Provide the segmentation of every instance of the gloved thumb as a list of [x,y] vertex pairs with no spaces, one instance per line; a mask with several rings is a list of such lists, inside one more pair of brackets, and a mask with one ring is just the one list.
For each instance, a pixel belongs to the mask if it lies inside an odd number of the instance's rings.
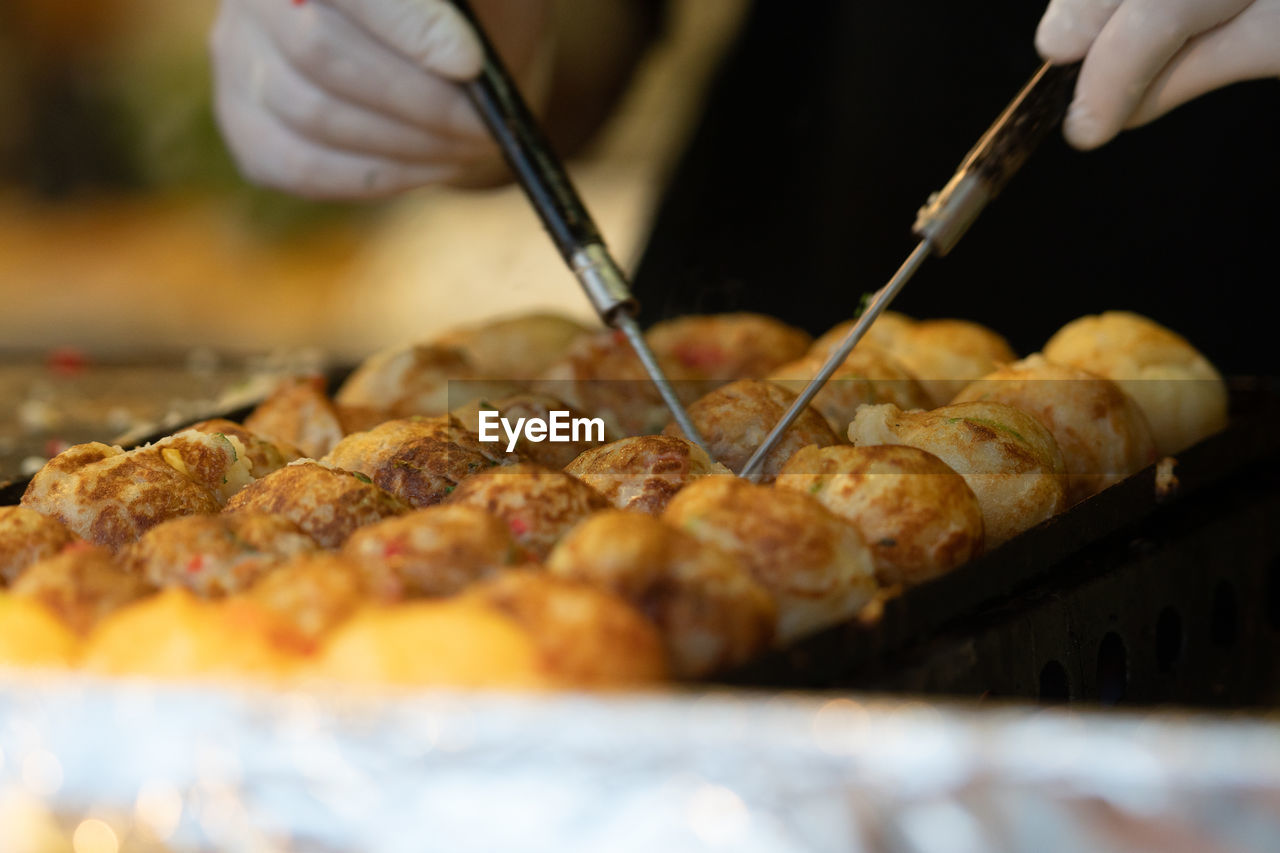
[[347,16],[407,59],[426,70],[454,80],[467,80],[479,75],[483,64],[483,51],[475,30],[449,0],[322,0]]

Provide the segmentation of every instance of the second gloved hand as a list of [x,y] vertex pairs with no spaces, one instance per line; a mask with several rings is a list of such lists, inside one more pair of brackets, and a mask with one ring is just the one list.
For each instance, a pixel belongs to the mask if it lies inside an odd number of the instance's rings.
[[[372,198],[427,184],[460,182],[497,161],[496,150],[458,83],[476,77],[482,66],[482,50],[474,31],[448,0],[223,0],[210,43],[215,70],[216,110],[223,133],[243,173],[257,183],[313,198]],[[516,75],[530,71],[548,15],[548,1],[478,4],[501,51]]]
[[1043,57],[1058,64],[1084,59],[1075,97],[1064,124],[1065,135],[1074,146],[1084,149],[1099,147],[1123,129],[1141,125],[1198,96],[1234,82],[1280,75],[1280,0],[1052,0],[1038,30],[1036,44]]

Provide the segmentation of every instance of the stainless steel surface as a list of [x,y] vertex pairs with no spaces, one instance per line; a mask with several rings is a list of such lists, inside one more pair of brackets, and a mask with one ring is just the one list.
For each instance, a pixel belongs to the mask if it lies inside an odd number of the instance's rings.
[[935,254],[940,257],[948,254],[980,214],[992,197],[989,188],[979,175],[971,172],[957,172],[942,191],[932,194],[925,206],[920,209],[913,227],[914,233],[932,244]]
[[921,241],[888,283],[876,293],[851,331],[771,431],[738,475],[753,481],[759,479],[765,459],[789,427],[827,382],[836,369],[841,365],[874,322],[913,276],[931,252],[932,246],[928,239]]
[[613,324],[625,334],[672,414],[676,422],[684,432],[687,438],[699,446],[715,461],[706,443],[676,394],[673,387],[661,368],[633,316],[623,310],[615,314]]
[[604,245],[600,243],[594,243],[577,250],[572,257],[571,266],[594,308],[604,321],[613,327],[616,314],[621,310],[633,313],[637,306],[626,282],[625,277]]

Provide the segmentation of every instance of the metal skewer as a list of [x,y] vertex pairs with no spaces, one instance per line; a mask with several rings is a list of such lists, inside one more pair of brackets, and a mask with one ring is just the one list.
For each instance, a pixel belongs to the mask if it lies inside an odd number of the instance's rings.
[[485,60],[481,76],[465,85],[466,92],[483,119],[567,265],[571,268],[603,323],[622,331],[686,437],[707,451],[707,445],[684,408],[636,322],[638,306],[621,269],[608,250],[599,231],[537,121],[496,52],[467,0],[453,0],[455,6],[470,22],[483,45]]
[[989,202],[994,199],[1053,127],[1064,118],[1079,73],[1080,63],[1058,66],[1045,63],[1040,68],[975,145],[943,190],[933,194],[918,215],[912,231],[922,239],[890,281],[876,293],[850,332],[763,441],[739,474],[746,479],[758,480],[765,459],[802,411],[823,387],[930,254],[944,256],[952,250]]

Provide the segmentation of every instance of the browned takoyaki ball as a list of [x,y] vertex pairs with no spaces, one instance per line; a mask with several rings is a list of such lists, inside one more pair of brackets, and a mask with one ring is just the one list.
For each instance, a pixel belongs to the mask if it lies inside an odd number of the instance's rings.
[[930,452],[963,477],[976,496],[982,510],[986,548],[992,548],[1065,509],[1065,469],[1061,453],[1050,432],[1028,413],[1004,404],[989,402],[965,402],[925,412],[903,412],[891,404],[862,407],[848,431],[855,446],[902,444]]
[[1165,455],[1177,453],[1226,427],[1229,400],[1226,386],[1216,368],[1185,338],[1144,316],[1120,310],[1078,318],[1060,329],[1045,346],[1044,355],[1050,361],[1087,370],[1117,382],[1135,401],[1148,420],[1158,452]]
[[489,470],[469,478],[460,484],[447,499],[449,504],[479,508],[502,519],[515,540],[538,561],[545,560],[554,545],[568,530],[585,517],[609,506],[608,501],[591,487],[568,474],[527,463]]
[[683,677],[698,677],[748,661],[770,644],[777,616],[773,599],[736,557],[654,518],[637,513],[614,510],[596,514],[575,527],[554,549],[546,566],[553,575],[594,584],[617,593],[651,619],[663,633],[672,672]]
[[[368,598],[361,572],[351,561],[339,555],[320,553],[299,556],[277,567],[259,579],[246,593],[229,600],[231,611],[242,610],[246,623],[266,627],[267,633],[276,645],[303,653],[313,653],[329,632],[353,613]],[[264,612],[268,619],[254,618]]]
[[533,379],[567,352],[574,342],[598,330],[557,314],[536,313],[491,320],[480,324],[448,332],[435,339],[434,345],[461,350],[478,375],[491,379],[520,381]]
[[123,569],[108,549],[82,542],[69,545],[59,553],[30,564],[12,585],[10,591],[12,595],[38,601],[49,609],[74,632],[85,636],[104,617],[153,591],[153,587],[143,579]]
[[1055,364],[1037,354],[999,370],[966,387],[955,399],[956,403],[980,400],[1004,403],[1034,415],[1053,435],[1063,455],[1067,478],[1067,503],[1076,503],[1156,461],[1155,445],[1144,415],[1133,400],[1114,382],[1081,369]]
[[464,479],[503,461],[502,444],[484,445],[456,419],[449,416],[418,417],[389,421],[364,432],[353,433],[345,438],[322,460],[324,464],[364,474],[376,485],[414,507],[430,506],[440,502]]
[[207,433],[188,429],[165,438],[152,445],[129,451],[130,455],[158,454],[170,466],[209,489],[222,504],[245,485],[255,480],[247,451],[236,436],[217,433]]
[[[916,320],[906,315],[892,311],[884,311],[875,321],[859,343],[859,347],[875,347],[892,352],[900,336],[916,324]],[[824,358],[834,351],[841,345],[858,321],[852,319],[843,322],[832,328],[817,339],[809,351],[811,355]]]
[[282,468],[251,484],[233,497],[226,507],[226,512],[250,512],[282,515],[297,524],[303,531],[324,548],[337,548],[358,527],[409,511],[408,506],[373,483],[363,474],[326,466],[310,460],[300,460]]
[[[562,400],[575,410],[603,419],[609,434],[619,436],[657,433],[670,418],[670,412],[622,332],[607,331],[577,340],[565,356],[546,369],[534,384],[533,391]],[[687,401],[695,398],[705,390],[705,384],[670,357],[658,356],[659,362],[681,399]]]
[[325,380],[321,377],[302,377],[283,382],[244,421],[245,428],[272,441],[298,448],[306,457],[317,459],[329,452],[347,432],[339,412],[325,392]]
[[338,405],[382,411],[392,417],[403,418],[415,415],[440,415],[474,398],[510,395],[520,389],[515,384],[498,380],[485,380],[460,350],[431,345],[415,345],[385,350],[368,357],[341,386],[333,399]]
[[317,552],[321,549],[294,521],[282,516],[246,511],[231,513],[195,515],[168,521],[151,529],[136,542],[123,549],[120,555],[121,565],[159,587],[184,587],[204,597],[216,598],[242,591],[274,567],[298,555]]
[[759,486],[738,478],[708,477],[687,486],[669,504],[662,519],[702,541],[731,552],[749,568],[756,580],[771,592],[778,606],[777,637],[784,642],[852,616],[871,600],[877,588],[871,554],[856,530],[807,494]]
[[193,424],[189,429],[203,433],[233,437],[238,440],[246,455],[250,464],[250,472],[254,478],[261,477],[295,460],[304,457],[302,451],[284,441],[268,439],[232,421],[224,419],[212,419]]
[[473,586],[460,600],[482,602],[507,618],[526,634],[534,650],[534,663],[544,684],[589,688],[623,687],[660,681],[667,673],[664,649],[658,630],[640,613],[617,595],[592,585],[551,576],[545,572],[513,570]]
[[811,495],[858,530],[870,549],[880,583],[913,585],[942,574],[970,560],[983,549],[983,520],[978,500],[962,477],[933,455],[913,447],[892,445],[857,447],[842,445],[825,448],[807,447],[793,455],[777,478],[776,487]]
[[0,587],[13,582],[27,566],[40,559],[57,554],[67,545],[78,540],[77,536],[69,530],[62,523],[23,506],[2,506],[0,510]]
[[[776,425],[795,399],[795,394],[773,383],[756,380],[740,380],[712,391],[688,407],[688,414],[706,442],[710,456],[736,473],[739,472],[772,428]],[[771,482],[788,458],[800,448],[811,444],[826,446],[839,443],[840,439],[817,410],[810,405],[796,419],[764,461],[762,481]],[[685,437],[678,424],[670,423],[663,432],[667,435]]]
[[196,513],[218,512],[221,508],[218,498],[209,488],[173,466],[154,448],[128,452],[99,443],[91,443],[72,447],[52,459],[33,477],[22,498],[21,505],[59,521],[77,535],[91,542],[115,549],[133,541],[148,529],[168,519]]
[[[525,393],[495,400],[475,400],[452,413],[470,433],[479,435],[481,428],[481,411],[495,412],[497,417],[506,418],[513,429],[517,429],[520,419],[541,419],[549,421],[552,412],[567,413],[560,416],[571,420],[587,417],[559,400],[542,394]],[[515,442],[514,454],[519,458],[551,468],[562,469],[581,453],[605,443],[610,437],[607,432],[593,426],[589,429],[579,429],[575,440],[573,430],[569,429],[567,441],[532,441],[521,431]],[[509,436],[491,420],[490,428],[500,439],[498,445],[503,452],[509,445]]]
[[511,536],[504,521],[480,509],[461,505],[444,505],[431,507],[369,525],[354,532],[342,547],[342,555],[360,567],[371,595],[380,600],[391,601],[415,597],[452,595],[477,580],[524,561],[524,551]]
[[663,435],[626,438],[583,453],[565,468],[566,472],[593,487],[616,507],[655,515],[660,514],[672,497],[687,484],[701,477],[712,475],[733,475],[728,468],[711,460],[704,450],[684,438]]
[[[836,370],[810,404],[824,416],[837,435],[843,434],[860,405],[890,402],[904,409],[922,408],[929,406],[929,399],[913,376],[888,353],[873,346],[860,346],[854,350]],[[768,380],[799,395],[824,366],[825,358],[810,354],[803,359],[781,366],[768,376]]]
[[921,320],[895,336],[889,352],[918,379],[934,406],[944,406],[969,383],[1016,359],[1016,354],[1002,336],[980,324],[956,319]]
[[691,374],[719,382],[762,378],[779,366],[800,358],[808,349],[813,339],[805,332],[766,315],[747,313],[684,316],[660,322],[648,330],[645,337],[656,354],[677,362]]

